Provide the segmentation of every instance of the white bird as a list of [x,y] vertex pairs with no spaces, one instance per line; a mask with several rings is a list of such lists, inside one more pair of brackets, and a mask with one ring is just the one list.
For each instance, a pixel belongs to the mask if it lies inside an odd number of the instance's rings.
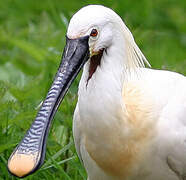
[[[14,175],[22,177],[32,173],[41,166],[44,158],[45,144],[47,134],[50,122],[55,113],[58,106],[66,91],[81,68],[83,66],[83,73],[79,84],[78,99],[74,115],[73,130],[76,149],[79,156],[88,174],[88,180],[186,180],[186,80],[185,76],[174,72],[145,68],[144,64],[148,62],[136,44],[131,33],[119,16],[112,10],[103,6],[97,5],[90,5],[81,9],[74,15],[70,21],[67,33],[67,44],[63,55],[63,59],[53,84],[32,126],[22,141],[13,153],[9,160],[8,168]],[[25,168],[25,161],[28,165]],[[35,142],[35,146],[31,143]]]

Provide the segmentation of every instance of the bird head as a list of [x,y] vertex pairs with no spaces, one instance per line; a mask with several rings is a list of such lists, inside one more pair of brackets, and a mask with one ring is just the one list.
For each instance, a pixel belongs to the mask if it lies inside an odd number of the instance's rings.
[[117,33],[113,31],[117,30],[117,25],[120,24],[121,20],[117,14],[113,11],[110,9],[103,6],[97,5],[90,5],[81,9],[75,14],[73,16],[70,21],[67,33],[67,35],[70,39],[74,39],[87,36],[89,37],[89,43],[90,56],[92,56],[96,54],[102,49],[104,49],[108,47],[112,44],[112,40],[115,33]]

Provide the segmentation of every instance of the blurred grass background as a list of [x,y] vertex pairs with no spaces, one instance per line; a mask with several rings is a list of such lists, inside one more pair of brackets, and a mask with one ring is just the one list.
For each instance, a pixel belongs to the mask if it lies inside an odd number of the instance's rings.
[[[6,166],[8,158],[14,148],[21,139],[35,117],[39,105],[45,97],[60,62],[62,50],[64,46],[66,29],[70,18],[77,10],[86,5],[91,4],[102,4],[115,10],[123,19],[133,34],[137,43],[144,53],[151,64],[153,68],[164,69],[171,70],[186,74],[186,23],[185,19],[186,15],[186,0],[140,0],[116,0],[79,1],[47,0],[40,1],[32,0],[1,0],[0,3],[0,180],[9,179],[17,179],[8,173]],[[72,130],[72,117],[75,105],[77,101],[77,88],[80,75],[74,83],[59,109],[54,119],[48,140],[45,164],[39,171],[25,179],[35,180],[40,179],[53,179],[76,180],[86,179],[86,174],[77,157],[73,143]]]

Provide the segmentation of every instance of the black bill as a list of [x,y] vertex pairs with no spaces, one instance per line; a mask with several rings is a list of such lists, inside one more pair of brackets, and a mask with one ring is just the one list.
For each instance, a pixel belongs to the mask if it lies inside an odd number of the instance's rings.
[[9,172],[16,176],[20,177],[24,177],[34,172],[39,168],[40,168],[44,161],[46,148],[46,142],[51,122],[57,110],[60,103],[65,95],[71,84],[89,57],[89,49],[88,42],[89,36],[85,36],[87,37],[83,37],[76,39],[70,39],[67,37],[66,41],[66,45],[63,53],[62,60],[57,73],[55,77],[54,81],[39,111],[35,120],[20,143],[16,148],[10,157],[8,161],[8,168]]

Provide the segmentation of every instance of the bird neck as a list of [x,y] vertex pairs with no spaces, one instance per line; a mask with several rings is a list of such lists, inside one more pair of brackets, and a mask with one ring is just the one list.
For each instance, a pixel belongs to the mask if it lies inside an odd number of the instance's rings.
[[[125,74],[127,68],[125,64],[125,53],[124,44],[122,39],[116,36],[112,46],[108,47],[103,53],[100,65],[97,68],[95,72],[87,84],[87,80],[89,76],[89,72],[90,60],[85,64],[81,80],[79,86],[79,97],[78,102],[79,106],[80,114],[86,123],[90,121],[99,124],[100,120],[103,124],[102,125],[104,126],[107,120],[111,117],[117,117],[116,112],[122,111],[123,101],[122,97],[122,93],[123,85],[125,81]],[[111,121],[115,121],[112,118]]]
[[104,98],[106,94],[115,95],[117,94],[119,100],[121,98],[122,94],[122,90],[124,82],[128,80],[131,76],[129,73],[136,70],[134,70],[134,67],[130,68],[130,64],[128,61],[127,49],[125,46],[125,37],[122,35],[123,31],[119,31],[115,33],[117,35],[113,37],[112,45],[108,47],[103,51],[102,55],[101,60],[95,71],[91,76],[91,78],[90,79],[90,75],[91,57],[87,62],[84,67],[82,76],[79,87],[79,93],[80,97],[82,93],[83,97],[85,94],[89,97],[91,93],[94,93],[94,97],[96,96],[100,96]]

